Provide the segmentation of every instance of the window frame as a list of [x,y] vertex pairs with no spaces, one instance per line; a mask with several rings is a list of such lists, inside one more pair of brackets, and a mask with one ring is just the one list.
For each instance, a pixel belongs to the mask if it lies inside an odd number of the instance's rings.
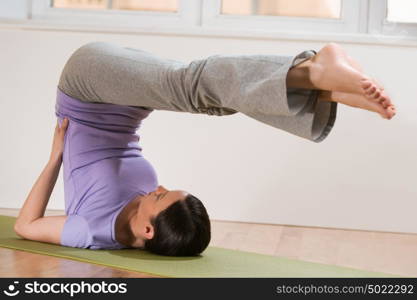
[[396,37],[397,40],[402,38],[406,39],[410,37],[417,37],[417,23],[396,22],[392,22],[387,20],[388,14],[387,7],[388,9],[388,0],[369,0],[369,9],[374,13],[369,15],[369,28],[368,32],[370,35],[374,35]]
[[220,14],[221,4],[221,0],[203,0],[202,22],[202,26],[206,28],[238,28],[242,30],[247,30],[251,31],[255,30],[272,31],[282,31],[274,28],[285,28],[286,32],[290,31],[297,32],[314,32],[339,33],[358,33],[363,32],[366,28],[363,23],[363,16],[367,14],[367,1],[359,0],[341,0],[341,19],[321,18],[294,17],[278,16],[270,16],[224,15]]
[[[173,13],[138,11],[114,11],[94,12],[78,10],[63,11],[59,12],[46,9],[45,4],[50,0],[0,0],[0,28],[15,28],[25,30],[51,30],[89,32],[138,34],[156,34],[180,36],[201,36],[231,38],[282,40],[315,41],[325,42],[332,41],[341,43],[374,44],[417,47],[417,23],[395,23],[386,21],[386,14],[387,0],[361,0],[359,10],[357,14],[355,31],[328,31],[328,22],[323,23],[320,19],[315,19],[311,22],[310,18],[297,18],[297,21],[305,25],[315,25],[314,31],[308,30],[297,31],[285,26],[285,30],[278,30],[274,28],[281,28],[289,17],[259,16],[268,20],[267,27],[254,28],[250,26],[243,28],[236,26],[244,18],[247,23],[252,16],[244,16],[232,17],[225,20],[213,13],[216,2],[219,9],[220,0],[179,0],[179,12]],[[271,26],[271,18],[280,18],[281,23],[275,23]],[[276,30],[267,30],[272,27]]]
[[184,0],[178,0],[178,12],[146,11],[110,10],[86,10],[78,9],[58,8],[50,7],[52,0],[32,0],[31,13],[30,19],[34,21],[48,22],[52,22],[56,24],[79,25],[87,25],[97,27],[112,27],[116,28],[131,27],[129,28],[153,26],[162,27],[182,27],[192,25],[199,21],[197,17],[201,8],[192,1]]
[[28,1],[20,0],[3,0],[1,1],[0,2],[0,22],[19,20],[25,20],[29,18],[29,5]]

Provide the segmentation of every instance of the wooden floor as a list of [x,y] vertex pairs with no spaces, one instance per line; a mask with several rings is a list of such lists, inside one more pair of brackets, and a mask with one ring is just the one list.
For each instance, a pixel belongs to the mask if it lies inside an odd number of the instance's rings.
[[[220,247],[253,252],[328,264],[343,266],[372,271],[377,271],[404,276],[417,277],[417,234],[405,234],[318,228],[230,222],[212,220],[212,239],[210,245]],[[0,247],[0,277],[157,277],[147,274],[134,272],[48,256],[13,250]],[[18,211],[11,209],[0,209],[0,215],[17,216]],[[62,215],[64,211],[47,211],[46,215]]]

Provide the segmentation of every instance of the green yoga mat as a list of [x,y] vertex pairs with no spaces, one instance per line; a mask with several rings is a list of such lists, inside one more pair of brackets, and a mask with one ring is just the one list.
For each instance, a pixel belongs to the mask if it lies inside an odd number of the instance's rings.
[[309,262],[253,253],[213,247],[208,247],[201,256],[193,257],[171,257],[155,255],[145,251],[136,249],[110,250],[93,250],[68,247],[20,239],[14,232],[13,225],[16,218],[7,216],[0,216],[0,247],[9,248],[85,262],[167,277],[275,277],[399,277],[394,275],[372,272],[348,268]]

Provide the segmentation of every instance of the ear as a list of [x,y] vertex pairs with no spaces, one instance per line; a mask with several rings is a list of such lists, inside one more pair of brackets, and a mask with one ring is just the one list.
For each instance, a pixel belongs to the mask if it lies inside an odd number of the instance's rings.
[[149,224],[145,226],[145,230],[144,235],[147,239],[152,239],[154,235],[154,227],[150,224]]

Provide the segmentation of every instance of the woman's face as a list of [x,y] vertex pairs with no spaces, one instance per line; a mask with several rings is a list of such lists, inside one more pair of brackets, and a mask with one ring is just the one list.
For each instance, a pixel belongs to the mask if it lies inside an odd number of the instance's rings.
[[177,201],[184,200],[188,193],[184,191],[180,190],[168,190],[160,185],[156,190],[145,195],[140,198],[139,204],[137,212],[137,227],[139,231],[138,234],[145,238],[151,239],[153,236],[153,227],[150,223],[151,218],[156,216],[162,211]]

